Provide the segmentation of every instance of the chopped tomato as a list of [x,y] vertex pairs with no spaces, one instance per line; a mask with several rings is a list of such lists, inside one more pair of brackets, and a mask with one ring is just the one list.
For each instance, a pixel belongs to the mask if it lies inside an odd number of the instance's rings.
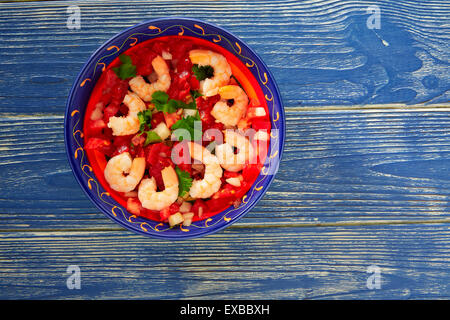
[[92,137],[88,139],[84,147],[85,147],[86,150],[96,150],[104,154],[108,155],[112,153],[113,148],[110,141],[104,139]]
[[270,121],[265,118],[261,119],[261,121],[259,118],[257,119],[252,120],[252,127],[256,130],[261,130],[259,129],[268,130],[272,127],[271,126]]
[[127,210],[128,212],[137,216],[140,216],[142,208],[140,201],[136,198],[128,198],[127,203]]
[[106,123],[101,119],[97,120],[91,120],[88,124],[88,128],[90,136],[91,135],[97,135],[101,133],[104,128],[106,128]]
[[195,214],[196,215],[200,217],[207,212],[208,208],[208,207],[204,201],[200,199],[197,199],[194,203],[191,209]]
[[157,125],[165,121],[164,114],[163,112],[158,112],[154,113],[151,120],[151,124],[152,128],[156,128]]
[[118,113],[119,109],[119,105],[115,104],[109,104],[103,111],[103,119],[106,123],[109,122],[109,118],[116,115]]
[[211,212],[213,212],[225,209],[226,208],[233,204],[234,199],[235,201],[234,197],[224,197],[222,198],[213,199],[206,201],[206,202],[208,209]]
[[242,173],[244,181],[254,181],[258,176],[262,168],[262,164],[248,164],[246,165],[245,165],[242,171]]
[[168,128],[170,129],[174,123],[176,123],[179,119],[180,121],[181,116],[174,112],[175,113],[171,113],[163,112],[164,116],[165,122]]

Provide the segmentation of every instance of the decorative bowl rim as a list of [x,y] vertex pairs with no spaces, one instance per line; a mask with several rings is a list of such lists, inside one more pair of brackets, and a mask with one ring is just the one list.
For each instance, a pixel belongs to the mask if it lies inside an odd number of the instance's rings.
[[[283,154],[286,132],[285,119],[285,114],[281,95],[273,75],[259,55],[238,37],[226,30],[212,23],[197,19],[182,17],[172,16],[168,17],[147,20],[122,30],[106,41],[90,56],[79,72],[70,90],[65,108],[64,127],[65,149],[74,176],[86,195],[103,214],[126,229],[148,237],[164,240],[186,240],[212,234],[224,229],[239,220],[255,206],[269,188],[275,176]],[[151,227],[145,220],[138,229],[135,222],[130,220],[134,215],[125,216],[121,206],[114,199],[110,198],[116,204],[110,212],[100,205],[99,196],[104,203],[102,196],[106,192],[94,194],[91,189],[90,178],[87,182],[82,179],[80,169],[85,175],[84,164],[78,165],[75,161],[80,148],[82,153],[81,163],[84,156],[84,152],[76,137],[77,131],[82,138],[82,132],[75,129],[78,124],[84,120],[79,109],[72,110],[72,104],[75,96],[88,79],[82,80],[85,74],[91,67],[93,62],[105,49],[109,49],[119,39],[125,35],[129,35],[123,44],[129,39],[133,30],[142,29],[145,25],[149,30],[155,24],[181,22],[192,23],[201,30],[203,36],[209,36],[201,25],[221,31],[218,35],[226,39],[231,38],[239,50],[245,49],[252,58],[244,57],[252,61],[258,70],[258,78],[255,76],[259,86],[262,82],[270,92],[273,110],[277,109],[277,119],[273,119],[273,115],[269,110],[272,126],[275,121],[281,120],[277,138],[278,142],[276,149],[275,166],[273,173],[265,176],[262,180],[258,181],[263,171],[264,166],[251,188],[268,177],[259,188],[257,195],[242,206],[232,211],[243,208],[227,221],[226,215],[230,212],[230,207],[210,218],[213,218],[225,213],[214,225],[207,226],[208,219],[197,221],[204,223],[203,231],[194,233],[186,232],[168,233],[162,232],[173,228],[161,230]],[[147,34],[151,39],[166,35],[162,33],[167,31],[171,26],[162,31],[159,27],[159,33],[153,34]],[[71,126],[70,122],[77,112],[80,116],[75,125]],[[120,209],[126,221],[117,217],[114,208]],[[72,139],[76,141],[80,147],[73,152],[71,143]],[[259,72],[258,64],[264,72],[264,81]],[[172,27],[184,27],[191,31],[191,29],[183,25],[173,25]],[[98,191],[101,186],[94,178]],[[121,50],[116,46],[117,50],[115,54],[118,55]],[[94,67],[94,76],[98,63],[99,59]],[[190,230],[180,227],[181,231]],[[92,80],[92,89],[96,82]],[[194,32],[194,37],[201,38]],[[148,229],[142,226],[147,223]],[[267,83],[271,86],[272,90],[268,88]],[[86,109],[84,104],[80,109]],[[267,157],[271,155],[270,148]],[[222,45],[227,50],[235,54]],[[242,58],[237,57],[243,62]],[[274,105],[276,100],[278,104]],[[236,50],[232,45],[232,49]],[[249,193],[250,189],[244,197]]]

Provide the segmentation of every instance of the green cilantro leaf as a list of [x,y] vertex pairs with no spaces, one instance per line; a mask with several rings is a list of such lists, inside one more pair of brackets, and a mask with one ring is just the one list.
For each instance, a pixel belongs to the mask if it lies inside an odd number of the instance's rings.
[[146,124],[150,129],[151,127],[152,111],[149,109],[142,111],[137,114],[139,120],[140,126],[139,130],[141,135],[144,132]]
[[199,91],[195,90],[190,90],[190,93],[193,100],[195,101],[195,99],[201,96],[203,96]]
[[198,64],[194,64],[192,67],[192,71],[199,82],[207,78],[209,78],[213,77],[214,73],[214,68],[209,65],[199,66]]
[[132,64],[132,58],[127,55],[123,54],[119,56],[119,58],[122,63],[119,67],[112,68],[113,70],[120,79],[124,80],[136,76],[136,66]]
[[198,113],[194,116],[188,116],[179,120],[174,124],[173,124],[171,128],[174,132],[173,132],[175,136],[179,141],[183,141],[184,137],[181,132],[176,132],[177,129],[184,129],[188,131],[190,135],[190,139],[188,140],[193,140],[196,138],[201,138],[202,136],[202,132],[200,128],[196,128],[195,126],[195,122],[201,121],[201,120]]
[[192,179],[187,171],[182,170],[177,166],[176,165],[175,170],[177,174],[179,182],[179,196],[184,196],[190,189],[191,188],[193,179]]
[[161,142],[162,140],[160,136],[155,132],[150,130],[146,132],[147,135],[146,140],[144,144],[144,146],[146,146],[151,143],[157,142]]
[[166,92],[161,91],[157,91],[152,94],[152,98],[151,103],[153,103],[158,111],[164,111],[162,112],[172,113],[181,108],[186,109],[196,109],[196,105],[195,101],[191,102],[192,103],[187,104],[182,101],[173,99],[169,99],[169,97]]

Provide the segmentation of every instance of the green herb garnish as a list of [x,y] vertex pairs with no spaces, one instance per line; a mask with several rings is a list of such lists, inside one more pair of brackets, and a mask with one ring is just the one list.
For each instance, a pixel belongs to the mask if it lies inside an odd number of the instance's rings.
[[112,68],[113,70],[120,79],[124,80],[136,76],[136,66],[132,64],[132,60],[131,57],[125,54],[123,54],[119,56],[119,58],[122,63],[119,67]]
[[184,129],[188,131],[190,135],[190,140],[194,140],[196,138],[200,138],[202,137],[202,133],[201,128],[196,128],[195,126],[195,122],[197,122],[201,121],[201,120],[198,113],[198,111],[195,116],[188,116],[179,120],[174,124],[173,124],[171,128],[173,132],[175,137],[180,141],[181,141],[185,138],[182,132],[176,132],[177,129]]
[[137,114],[139,121],[140,125],[139,132],[140,130],[140,134],[144,133],[145,128],[147,125],[150,129],[151,127],[152,111],[149,109],[142,111]]
[[182,101],[173,99],[169,99],[169,98],[168,94],[162,91],[157,91],[152,94],[152,99],[151,103],[153,103],[158,111],[164,111],[162,112],[172,113],[181,108],[186,109],[196,109],[196,105],[195,101],[192,102],[188,104]]
[[214,73],[214,68],[209,65],[199,66],[198,64],[194,64],[192,67],[192,71],[199,82],[207,78],[209,78],[213,77]]
[[193,179],[192,179],[187,171],[182,170],[177,166],[176,165],[175,170],[177,174],[179,183],[179,196],[181,197],[185,195],[190,189],[191,188]]
[[146,146],[151,143],[160,142],[163,140],[161,138],[156,132],[152,131],[147,131],[146,133],[147,135],[146,140],[144,144],[144,146]]

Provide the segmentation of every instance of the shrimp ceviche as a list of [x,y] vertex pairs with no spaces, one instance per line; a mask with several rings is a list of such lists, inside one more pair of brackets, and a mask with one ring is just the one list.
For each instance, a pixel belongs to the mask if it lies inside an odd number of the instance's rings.
[[99,181],[109,194],[135,216],[176,225],[188,226],[195,221],[204,219],[223,211],[231,206],[238,207],[261,171],[269,148],[271,126],[266,104],[256,81],[243,63],[225,49],[204,40],[181,36],[169,36],[146,41],[127,50],[105,68],[91,95],[84,119],[84,146],[93,169]]

